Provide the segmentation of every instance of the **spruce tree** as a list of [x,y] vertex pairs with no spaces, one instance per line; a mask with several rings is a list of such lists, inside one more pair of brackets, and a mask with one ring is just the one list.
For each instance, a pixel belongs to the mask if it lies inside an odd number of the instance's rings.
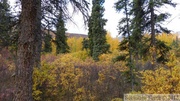
[[93,23],[91,15],[89,18],[88,25],[89,29],[88,30],[88,39],[89,37],[88,43],[88,47],[90,51],[89,50],[89,54],[92,58],[93,54],[93,44],[94,46],[93,40],[93,36],[92,29],[93,25],[92,27]]
[[104,53],[107,53],[109,50],[110,45],[108,43],[107,45],[106,38],[106,29],[105,31],[104,26],[107,20],[103,18],[103,14],[105,9],[104,10],[103,3],[106,1],[104,0],[93,0],[92,2],[93,6],[92,7],[92,11],[90,23],[89,23],[91,27],[90,30],[91,31],[93,31],[89,33],[90,39],[90,46],[92,45],[91,42],[93,42],[93,47],[90,47],[90,49],[92,52],[92,56],[95,61],[98,61],[99,60],[99,56]]
[[52,46],[51,42],[52,38],[50,34],[49,35],[49,30],[48,33],[45,35],[44,40],[44,52],[48,53],[52,52]]
[[[47,10],[46,8],[48,8],[52,9],[56,3],[59,3],[65,12],[68,10],[67,7],[69,3],[73,5],[74,10],[80,11],[85,19],[87,16],[88,12],[88,2],[85,0],[67,0],[69,1],[63,0],[42,0],[42,3],[41,0],[21,0],[21,4],[20,31],[18,38],[18,46],[17,53],[18,57],[16,67],[15,81],[16,85],[14,101],[33,101],[32,90],[33,92],[32,88],[33,80],[32,81],[33,70],[34,64],[37,59],[34,58],[34,56],[36,56],[35,52],[37,52],[35,44],[37,44],[36,41],[37,41],[36,38],[38,33],[35,33],[42,29],[36,29],[39,28],[39,23],[41,19],[39,19],[39,15],[38,13],[40,9],[38,8],[43,8]],[[48,4],[48,7],[40,7],[41,4]],[[65,16],[70,17],[69,14],[67,14],[67,12]],[[42,16],[45,17],[45,15]]]
[[67,43],[67,36],[65,34],[66,29],[65,26],[63,18],[62,10],[61,12],[60,10],[59,15],[59,16],[57,20],[57,24],[56,28],[57,30],[55,39],[56,45],[56,54],[62,53],[66,53],[69,52],[69,47]]
[[10,37],[10,31],[12,24],[11,26],[12,22],[12,18],[10,14],[10,5],[9,5],[7,0],[1,0],[0,3],[0,47],[2,48],[10,45],[11,42]]
[[83,38],[82,45],[82,49],[83,51],[85,49],[87,52],[89,44],[89,40],[85,38]]
[[121,51],[126,50],[128,50],[128,54],[125,54],[121,56],[118,56],[119,59],[124,59],[122,60],[126,59],[127,63],[128,68],[129,66],[129,71],[128,71],[124,74],[131,74],[129,75],[128,75],[127,79],[129,79],[126,81],[130,81],[131,85],[131,89],[133,92],[134,88],[134,84],[135,80],[134,81],[135,76],[133,70],[134,72],[134,67],[132,49],[132,38],[131,25],[130,26],[131,18],[130,20],[131,13],[130,13],[132,8],[131,3],[129,0],[120,0],[115,3],[116,10],[120,12],[120,11],[124,11],[123,12],[125,16],[125,17],[121,19],[118,26],[119,30],[119,34],[122,34],[124,38],[124,39],[120,44],[120,49]]
[[146,44],[143,44],[143,36],[145,28],[144,27],[144,21],[145,23],[144,16],[144,12],[143,8],[144,0],[133,0],[133,4],[131,12],[132,12],[132,17],[133,15],[132,20],[131,26],[132,32],[132,40],[131,38],[133,45],[132,44],[133,51],[132,49],[134,59],[137,61],[137,60],[141,59],[142,55],[143,55],[142,52],[142,47]]
[[[177,5],[171,1],[173,0],[145,0],[144,5],[146,5],[144,9],[146,9],[145,14],[145,28],[149,31],[151,36],[150,41],[150,49],[152,58],[152,62],[154,66],[152,67],[154,68],[156,63],[159,62],[163,63],[167,61],[167,58],[165,56],[169,49],[169,48],[165,43],[161,41],[156,39],[156,34],[159,33],[165,32],[166,33],[171,33],[169,32],[171,31],[166,28],[162,26],[162,22],[163,22],[171,15],[168,13],[158,13],[154,11],[162,12],[158,10],[160,9],[159,8],[166,5],[170,5],[174,7]],[[156,53],[159,52],[160,54]]]
[[[39,24],[38,24],[41,20],[38,18],[40,17],[38,13],[39,11],[40,13],[42,9],[53,8],[57,5],[57,2],[59,4],[57,8],[61,7],[66,9],[63,11],[65,12],[67,11],[67,7],[69,3],[72,4],[73,8],[77,11],[80,11],[85,19],[87,16],[88,12],[88,2],[85,0],[77,0],[79,1],[73,0],[68,0],[68,2],[65,1],[67,0],[42,0],[42,3],[41,0],[21,0],[21,9],[20,32],[18,38],[18,44],[17,55],[18,55],[16,67],[16,72],[15,77],[16,83],[15,96],[13,100],[14,101],[33,101],[32,91],[33,85],[32,87],[33,82],[32,77],[34,64],[37,59],[35,59],[36,53],[40,54],[40,51],[37,50],[35,45],[37,44],[41,44],[40,42],[36,43],[38,38],[37,37],[41,29],[36,29],[39,28]],[[43,4],[48,4],[48,6],[44,7],[40,7],[40,5],[45,5]],[[65,16],[70,17],[68,13],[67,12]],[[48,10],[47,12],[44,12],[47,14]],[[45,17],[45,15],[42,16]]]

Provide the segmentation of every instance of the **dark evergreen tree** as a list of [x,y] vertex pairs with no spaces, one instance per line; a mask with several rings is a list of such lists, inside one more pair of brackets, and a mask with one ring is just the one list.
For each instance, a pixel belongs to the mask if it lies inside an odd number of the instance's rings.
[[110,45],[108,43],[107,45],[106,38],[106,32],[104,28],[104,26],[107,20],[103,18],[103,14],[105,9],[104,10],[103,3],[106,1],[104,0],[93,0],[92,3],[93,4],[91,18],[89,25],[93,27],[88,30],[93,31],[89,33],[90,39],[90,46],[92,45],[91,42],[92,41],[93,41],[93,49],[91,49],[92,47],[90,47],[91,52],[92,50],[92,56],[95,61],[98,61],[99,60],[99,56],[104,53],[107,53],[109,50]]
[[[146,45],[144,44],[143,43],[143,36],[145,28],[144,27],[144,21],[145,23],[144,16],[144,12],[143,8],[144,0],[133,0],[133,4],[131,12],[133,17],[132,18],[131,28],[132,30],[132,39],[131,39],[133,44],[132,47],[133,50],[132,51],[134,59],[137,60],[141,59],[143,54],[142,53],[142,47]],[[136,62],[137,64],[137,61]]]
[[[115,4],[117,11],[121,11],[122,10],[124,11],[125,17],[120,20],[119,25],[119,32],[124,36],[124,40],[120,43],[120,50],[127,50],[130,52],[127,54],[125,54],[121,56],[118,56],[117,59],[123,60],[127,59],[128,61],[127,65],[130,69],[130,79],[132,86],[132,91],[133,89],[133,79],[134,81],[133,71],[137,68],[132,68],[135,66],[134,61],[140,59],[141,57],[150,56],[146,53],[152,53],[152,62],[154,65],[154,62],[159,62],[163,63],[167,61],[167,57],[166,54],[169,50],[170,48],[169,47],[165,45],[165,43],[155,38],[155,33],[165,32],[169,34],[169,30],[166,29],[161,26],[161,22],[165,21],[165,20],[168,16],[168,14],[166,13],[155,14],[155,10],[165,4],[169,4],[174,6],[174,4],[170,1],[172,0],[163,0],[165,1],[157,0],[133,0],[132,2],[129,0],[120,0]],[[145,31],[151,32],[151,39],[147,39],[142,35],[146,32]],[[158,56],[157,54],[158,51]]]
[[[145,16],[144,17],[146,22],[145,23],[145,27],[147,30],[147,31],[151,33],[150,46],[151,51],[150,49],[150,51],[152,55],[151,54],[152,58],[152,63],[155,64],[158,62],[162,62],[162,63],[167,61],[166,57],[164,57],[168,51],[169,49],[170,48],[166,46],[165,43],[162,42],[156,39],[156,34],[159,33],[165,32],[166,33],[171,33],[169,32],[171,31],[166,28],[162,26],[162,22],[163,22],[171,15],[168,13],[158,13],[154,11],[162,12],[158,10],[160,9],[159,8],[166,5],[170,5],[174,7],[175,7],[176,4],[171,2],[173,1],[171,0],[145,0],[144,3]],[[162,52],[162,51],[166,51],[167,52]],[[160,54],[156,53],[159,52]],[[154,64],[153,69],[155,66]]]
[[13,23],[12,15],[10,13],[10,5],[9,5],[7,0],[1,0],[0,3],[0,49],[2,48],[10,45],[12,40],[11,41],[11,37],[10,33],[11,35],[12,21]]
[[18,45],[17,56],[18,56],[16,68],[16,73],[15,77],[16,85],[15,98],[12,100],[17,101],[33,101],[32,90],[32,86],[33,82],[32,77],[34,64],[35,60],[34,55],[35,57],[35,41],[36,33],[34,32],[38,31],[36,29],[37,25],[37,7],[38,9],[37,1],[39,0],[21,0],[22,8],[20,24],[20,31],[18,41]]
[[134,83],[135,79],[134,81],[135,76],[133,71],[134,71],[133,55],[132,52],[132,36],[131,32],[132,33],[130,28],[131,24],[130,26],[131,19],[130,19],[132,7],[132,2],[131,2],[128,0],[120,0],[115,3],[116,10],[120,12],[120,11],[124,11],[123,12],[125,16],[125,17],[120,20],[118,28],[119,28],[119,34],[122,34],[124,38],[124,39],[120,44],[120,50],[128,50],[128,54],[125,54],[121,56],[118,56],[118,59],[126,59],[127,63],[128,68],[129,66],[129,71],[125,72],[125,74],[129,74],[129,78],[127,78],[128,80],[126,81],[130,81],[131,85],[131,90],[134,90]]
[[[52,38],[51,35],[48,33],[44,36],[44,50],[43,51],[47,53],[49,53],[52,52],[52,44],[51,43],[52,42]],[[48,31],[49,32],[49,31]]]
[[[49,9],[46,9],[47,11],[55,7],[54,5],[57,5],[58,2],[59,6],[63,8],[64,12],[68,11],[67,10],[67,4],[70,3],[72,4],[73,8],[82,13],[85,18],[87,17],[88,13],[88,2],[85,0],[43,0],[43,2],[40,1],[42,0],[21,0],[21,8],[20,27],[20,32],[18,38],[18,47],[17,54],[18,56],[16,68],[16,73],[15,77],[16,83],[15,96],[13,100],[16,101],[33,101],[32,90],[32,86],[33,82],[32,78],[33,72],[33,68],[36,61],[41,59],[37,59],[33,56],[37,56],[38,53],[40,57],[40,51],[37,50],[36,44],[41,44],[40,42],[36,43],[38,38],[37,37],[41,38],[39,37],[42,37],[37,35],[37,34],[41,34],[37,32],[41,32],[39,28],[39,22],[41,22],[41,19],[39,19],[40,15],[40,14],[37,13],[42,10],[38,8],[41,8],[45,9],[46,8],[43,6],[41,7],[41,4],[47,4],[49,5],[45,7]],[[69,16],[69,14],[65,13],[68,14],[64,16]],[[43,17],[45,16],[43,12]],[[55,12],[50,12],[53,13]]]
[[62,12],[61,10],[59,13],[59,16],[57,20],[57,24],[56,28],[57,30],[55,39],[56,45],[56,54],[62,53],[66,53],[69,52],[69,47],[67,43],[67,36],[65,34],[66,29],[65,26],[63,17]]
[[82,50],[86,49],[85,50],[87,51],[89,47],[88,48],[89,44],[89,40],[85,38],[83,38],[82,45]]
[[88,32],[88,36],[89,40],[88,45],[90,52],[89,50],[89,54],[92,58],[93,54],[93,45],[94,47],[93,39],[92,26],[93,28],[92,24],[93,25],[92,17],[93,16],[89,17],[88,26],[89,27]]

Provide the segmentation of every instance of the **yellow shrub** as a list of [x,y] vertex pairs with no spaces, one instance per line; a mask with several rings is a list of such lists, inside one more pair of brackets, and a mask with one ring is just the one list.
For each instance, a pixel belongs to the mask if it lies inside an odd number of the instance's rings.
[[[44,60],[41,65],[41,68],[35,68],[34,70],[33,79],[34,83],[33,88],[33,96],[35,100],[39,100],[44,101],[42,100],[51,101],[58,101],[62,100],[63,101],[67,101],[67,99],[69,99],[73,100],[76,94],[80,92],[81,91],[77,92],[76,91],[80,90],[80,87],[78,87],[79,79],[80,78],[83,76],[82,72],[79,68],[75,68],[74,64],[80,61],[82,61],[81,60],[75,57],[74,57],[70,54],[64,54],[56,56],[56,60],[49,62]],[[81,96],[79,93],[76,97]],[[67,95],[67,94],[71,94],[72,95]],[[44,58],[47,59],[49,58]]]
[[168,69],[160,68],[154,71],[150,70],[147,70],[141,73],[142,75],[142,82],[143,84],[142,89],[143,93],[150,94],[168,94],[175,93],[179,94],[180,92],[180,68],[178,67],[174,67],[173,66],[172,71]]
[[76,52],[72,53],[72,56],[82,60],[84,60],[89,57],[88,55],[88,51],[84,50],[83,50]]
[[42,64],[41,68],[34,68],[33,77],[33,98],[38,101],[38,100],[42,100],[42,96],[41,97],[42,93],[44,95],[43,97],[52,96],[57,94],[57,90],[51,89],[43,89],[44,91],[43,93],[42,89],[39,89],[39,87],[46,88],[56,88],[58,83],[57,81],[56,83],[56,76],[57,76],[55,72],[55,67],[52,65],[48,64],[44,62],[42,62]]

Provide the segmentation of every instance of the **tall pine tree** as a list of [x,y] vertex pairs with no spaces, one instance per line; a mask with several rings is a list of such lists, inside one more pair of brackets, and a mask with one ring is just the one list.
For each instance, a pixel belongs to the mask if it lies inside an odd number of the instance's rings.
[[[150,41],[150,51],[152,58],[153,68],[155,68],[155,64],[158,62],[165,63],[163,62],[167,62],[166,54],[169,50],[169,48],[165,43],[161,41],[156,39],[156,34],[159,33],[165,32],[166,33],[170,33],[170,31],[166,28],[162,26],[162,22],[164,22],[170,15],[169,13],[165,13],[161,12],[159,8],[164,6],[166,5],[170,5],[174,7],[175,7],[176,4],[171,1],[173,0],[145,0],[144,4],[145,16],[145,28],[149,31],[151,36]],[[157,12],[158,10],[158,14]],[[158,54],[159,53],[161,54]]]
[[92,3],[93,4],[92,9],[92,13],[90,19],[91,17],[89,24],[89,29],[90,33],[89,31],[90,48],[90,55],[91,53],[93,58],[96,62],[97,61],[99,60],[99,56],[104,53],[107,53],[109,50],[110,45],[108,43],[107,45],[106,38],[106,32],[104,28],[104,26],[107,20],[102,18],[104,14],[103,14],[105,9],[104,9],[103,5],[105,1],[106,0],[93,0]]
[[69,52],[69,47],[67,43],[67,36],[65,34],[66,29],[65,26],[63,16],[62,12],[63,13],[60,9],[58,20],[57,18],[57,24],[56,28],[57,30],[55,39],[56,45],[56,54],[63,53],[65,53]]
[[132,43],[133,43],[132,47],[133,51],[132,49],[134,59],[137,61],[137,60],[141,59],[142,55],[143,55],[142,52],[142,47],[144,46],[143,41],[143,36],[145,28],[144,27],[144,21],[145,23],[144,16],[144,12],[143,8],[144,0],[133,0],[133,4],[131,12],[132,12],[132,17],[133,15],[132,20],[131,26],[132,32]]
[[52,43],[51,45],[52,40],[51,42],[52,38],[50,34],[49,35],[49,31],[48,29],[48,33],[45,33],[44,40],[44,50],[43,51],[47,53],[53,52],[52,51]]
[[88,47],[90,51],[89,50],[89,54],[92,58],[93,54],[93,44],[94,46],[93,39],[92,26],[93,28],[92,24],[93,26],[92,17],[90,15],[89,19],[88,24],[89,29],[88,30],[88,39],[89,37],[88,43]]
[[124,11],[123,12],[125,16],[125,17],[120,20],[118,28],[119,28],[119,34],[122,34],[124,38],[124,39],[120,44],[120,50],[128,50],[128,54],[127,54],[120,56],[119,55],[119,59],[124,61],[125,59],[127,62],[127,66],[129,67],[129,71],[128,71],[124,74],[131,74],[127,76],[130,76],[126,78],[129,79],[126,81],[130,81],[131,85],[131,90],[134,90],[134,83],[135,79],[134,81],[135,76],[133,72],[134,70],[133,56],[132,51],[133,53],[132,48],[132,38],[131,25],[130,26],[131,18],[130,20],[131,13],[130,13],[132,9],[131,2],[128,0],[120,0],[115,3],[116,10],[120,12],[120,11]]
[[10,35],[11,37],[10,33],[10,30],[12,26],[12,15],[10,13],[10,5],[9,5],[7,0],[1,0],[0,3],[0,49],[4,47],[9,46],[11,42]]
[[[35,38],[38,37],[36,32],[40,32],[41,29],[37,29],[39,28],[39,23],[41,19],[38,18],[40,17],[38,13],[40,9],[45,7],[40,7],[41,4],[45,4],[50,3],[47,8],[53,8],[56,3],[58,3],[63,6],[60,7],[65,8],[65,11],[67,11],[67,6],[70,2],[71,3],[74,9],[81,12],[84,18],[86,18],[88,14],[88,2],[85,0],[77,0],[79,1],[73,0],[42,0],[42,3],[41,0],[21,0],[21,10],[20,31],[18,39],[18,47],[17,54],[18,56],[16,68],[16,73],[15,78],[16,82],[15,96],[13,100],[16,101],[33,101],[32,93],[32,89],[33,79],[32,81],[33,70],[34,64],[37,59],[34,58],[34,56],[37,56],[37,52],[39,54],[40,52],[36,49],[35,44],[39,44],[41,42],[36,43],[37,39]],[[68,15],[67,12],[65,16],[69,17],[69,13]],[[63,1],[67,1],[68,2],[63,2]]]
[[82,49],[83,51],[85,49],[87,52],[89,44],[89,40],[85,38],[83,38],[82,45]]

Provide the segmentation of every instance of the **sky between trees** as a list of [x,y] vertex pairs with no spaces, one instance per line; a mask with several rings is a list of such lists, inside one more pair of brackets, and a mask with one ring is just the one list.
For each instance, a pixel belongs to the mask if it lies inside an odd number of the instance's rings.
[[[111,36],[116,37],[118,35],[118,31],[117,28],[118,22],[122,16],[122,14],[116,12],[114,7],[113,7],[115,2],[117,2],[117,0],[106,0],[104,4],[105,9],[104,18],[108,20],[106,24],[105,29],[111,33]],[[179,32],[180,30],[180,22],[179,24],[180,20],[180,0],[172,0],[172,1],[177,3],[177,4],[176,8],[170,7],[169,6],[162,8],[163,13],[164,12],[168,12],[173,15],[163,24],[166,26],[171,30],[174,32]],[[84,28],[82,17],[78,15],[76,15],[74,16],[75,22],[76,22],[78,26],[71,24],[73,23],[68,23],[66,27],[67,27],[68,31],[69,32],[78,33],[87,34],[87,30],[85,29]]]
[[[109,32],[110,32],[112,37],[116,37],[118,34],[117,26],[119,21],[123,16],[122,17],[122,13],[118,13],[115,11],[114,4],[118,0],[105,0],[104,7],[105,7],[104,18],[108,20],[106,24],[105,29]],[[177,6],[175,8],[167,6],[160,9],[162,9],[161,12],[168,12],[173,15],[165,22],[164,21],[164,26],[165,26],[169,29],[173,31],[174,33],[179,32],[180,32],[180,11],[180,0],[171,0],[176,3],[177,3]],[[72,14],[73,19],[74,23],[70,21],[69,20],[66,24],[67,32],[73,33],[86,34],[87,34],[88,30],[87,29],[87,25],[85,28],[82,16],[79,14]],[[13,7],[16,0],[8,0]],[[91,13],[92,4],[90,7],[90,11]],[[93,1],[89,0],[87,0],[91,3]],[[71,10],[71,7],[70,8]]]

